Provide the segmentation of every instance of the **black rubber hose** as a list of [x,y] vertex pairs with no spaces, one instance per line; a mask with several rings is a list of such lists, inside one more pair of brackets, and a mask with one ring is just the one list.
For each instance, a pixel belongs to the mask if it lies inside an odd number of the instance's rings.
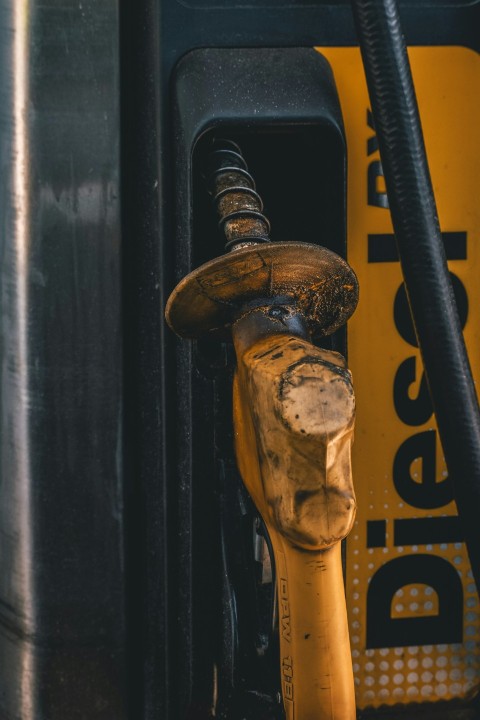
[[455,498],[476,585],[480,590],[480,412],[443,247],[414,88],[396,0],[352,0],[353,9],[361,48],[395,235],[411,312],[422,357],[450,478],[453,483]]

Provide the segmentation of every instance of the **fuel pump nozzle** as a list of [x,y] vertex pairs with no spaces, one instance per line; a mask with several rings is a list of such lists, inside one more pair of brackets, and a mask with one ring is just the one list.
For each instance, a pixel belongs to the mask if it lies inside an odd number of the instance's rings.
[[232,334],[237,358],[234,386],[234,425],[237,462],[243,480],[269,532],[275,556],[279,617],[281,685],[287,720],[354,720],[356,712],[341,559],[341,542],[354,524],[355,504],[350,457],[355,411],[351,377],[341,354],[318,348],[310,342],[311,334],[328,335],[344,323],[356,307],[358,292],[355,274],[342,258],[320,246],[301,243],[269,243],[269,225],[238,148],[230,143],[215,153],[220,164],[214,171],[214,195],[231,252],[198,268],[179,283],[167,303],[166,316],[170,327],[182,337]]

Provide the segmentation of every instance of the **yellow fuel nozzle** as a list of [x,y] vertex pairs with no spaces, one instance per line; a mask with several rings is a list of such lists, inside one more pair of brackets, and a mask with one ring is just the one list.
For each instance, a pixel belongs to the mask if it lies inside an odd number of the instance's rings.
[[275,331],[276,319],[266,320],[271,309],[262,308],[240,319],[233,328],[238,364],[234,388],[234,420],[237,462],[244,482],[267,526],[274,551],[277,577],[282,692],[287,720],[354,720],[356,713],[341,558],[341,541],[351,529],[355,514],[355,499],[352,481],[350,454],[352,444],[355,406],[350,374],[341,355],[317,348],[295,334]]
[[348,264],[336,254],[320,246],[303,243],[270,243],[261,203],[237,146],[231,144],[215,149],[217,167],[213,173],[215,198],[231,252],[204,264],[181,281],[167,302],[166,316],[171,329],[185,337],[233,335],[238,364],[234,385],[234,421],[237,461],[242,478],[268,529],[274,551],[277,574],[282,691],[287,720],[354,720],[356,714],[341,557],[341,541],[353,526],[355,509],[350,457],[354,419],[354,398],[350,375],[342,355],[315,347],[309,340],[310,334],[327,335],[339,328],[354,311],[358,297],[357,279]]

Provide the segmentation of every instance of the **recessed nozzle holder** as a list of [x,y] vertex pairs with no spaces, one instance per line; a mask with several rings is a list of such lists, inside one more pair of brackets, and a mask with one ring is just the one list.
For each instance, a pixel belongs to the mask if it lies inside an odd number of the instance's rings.
[[[214,196],[222,227],[241,216],[242,226],[226,234],[231,252],[204,264],[181,281],[170,296],[166,310],[167,323],[178,335],[194,338],[206,335],[233,338],[237,359],[234,387],[234,430],[237,461],[242,479],[268,528],[277,567],[277,592],[281,609],[280,646],[282,694],[287,720],[352,720],[356,715],[340,550],[340,543],[353,525],[356,504],[351,474],[350,452],[353,435],[355,404],[350,374],[342,355],[313,346],[305,335],[327,335],[338,329],[352,315],[358,300],[358,283],[350,266],[336,254],[318,245],[292,242],[270,243],[260,204],[252,210],[251,192],[238,192],[238,179],[228,160],[215,171],[217,178],[224,174],[225,185]],[[216,153],[217,157],[238,153],[230,148]]]

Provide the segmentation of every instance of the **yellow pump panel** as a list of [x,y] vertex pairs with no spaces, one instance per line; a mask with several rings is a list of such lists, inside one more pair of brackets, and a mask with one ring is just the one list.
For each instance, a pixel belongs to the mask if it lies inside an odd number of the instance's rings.
[[[348,259],[360,282],[360,304],[349,324],[348,352],[357,398],[357,419],[353,466],[358,505],[356,524],[347,541],[346,579],[357,708],[465,698],[476,692],[480,675],[480,607],[454,503],[423,374],[423,369],[405,303],[400,266],[396,252],[360,53],[357,48],[317,48],[331,63],[339,92],[348,145]],[[416,47],[409,50],[442,232],[456,289],[474,376],[478,379],[480,371],[480,136],[480,57],[473,51],[459,47]]]

